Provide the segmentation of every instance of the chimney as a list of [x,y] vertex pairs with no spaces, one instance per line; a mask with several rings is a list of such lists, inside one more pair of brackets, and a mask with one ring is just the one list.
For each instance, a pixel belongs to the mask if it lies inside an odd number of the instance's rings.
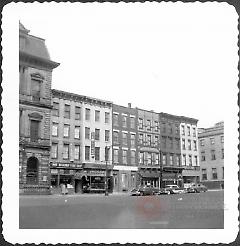
[[128,108],[131,108],[131,103],[128,103]]

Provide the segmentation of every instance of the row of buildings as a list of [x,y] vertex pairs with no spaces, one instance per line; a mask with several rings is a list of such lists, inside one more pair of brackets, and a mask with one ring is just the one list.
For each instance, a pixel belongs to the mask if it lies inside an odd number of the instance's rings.
[[[206,167],[201,170],[199,156],[198,137],[197,120],[192,118],[145,110],[137,107],[133,108],[130,103],[126,107],[117,105],[112,102],[52,89],[51,84],[52,71],[60,64],[51,60],[43,39],[30,35],[28,30],[20,22],[19,27],[19,75],[20,79],[19,92],[19,157],[20,193],[49,193],[51,186],[54,191],[59,192],[60,184],[67,184],[72,192],[80,193],[87,189],[93,191],[100,191],[105,189],[105,180],[107,180],[108,191],[128,191],[139,185],[149,184],[158,187],[168,184],[177,184],[181,186],[185,183],[198,182],[204,177],[201,172],[210,172]],[[202,138],[208,137],[209,133],[208,129],[201,129]]]

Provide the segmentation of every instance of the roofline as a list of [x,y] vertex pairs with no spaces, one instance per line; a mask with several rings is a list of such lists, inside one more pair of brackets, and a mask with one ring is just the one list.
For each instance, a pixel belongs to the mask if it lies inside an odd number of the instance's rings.
[[46,39],[38,37],[39,36],[35,36],[31,34],[28,34],[28,36],[30,36],[34,38],[36,38],[43,41],[46,41]]

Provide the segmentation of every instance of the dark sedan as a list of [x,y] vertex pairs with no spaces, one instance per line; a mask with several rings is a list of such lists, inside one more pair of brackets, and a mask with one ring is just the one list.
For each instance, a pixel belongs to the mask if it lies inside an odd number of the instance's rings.
[[193,185],[187,189],[187,192],[190,193],[195,193],[206,192],[208,190],[206,186],[202,184],[195,184]]

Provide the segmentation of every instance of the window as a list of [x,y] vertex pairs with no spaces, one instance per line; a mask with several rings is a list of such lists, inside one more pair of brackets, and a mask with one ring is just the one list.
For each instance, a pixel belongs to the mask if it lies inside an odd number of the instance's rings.
[[202,151],[201,154],[201,161],[205,161],[206,159],[205,155],[205,151]]
[[53,123],[52,128],[52,136],[58,136],[58,124],[57,123]]
[[151,135],[147,135],[147,145],[151,145]]
[[166,123],[162,123],[162,132],[165,133],[166,133]]
[[143,144],[143,134],[139,134],[139,144]]
[[194,150],[197,151],[197,143],[195,139],[193,142],[194,146]]
[[198,166],[198,160],[197,156],[194,156],[195,164],[195,166]]
[[171,138],[169,138],[170,144],[170,148],[173,149],[173,139]]
[[187,126],[187,135],[190,136],[190,126]]
[[186,165],[186,155],[183,155],[183,159],[181,160],[184,162],[182,162],[185,167]]
[[32,79],[31,82],[31,93],[33,101],[40,101],[41,85],[41,81],[39,80]]
[[162,164],[165,165],[167,164],[166,155],[167,154],[163,154],[162,157]]
[[119,142],[119,133],[116,131],[114,131],[113,134],[113,142],[114,144],[118,144]]
[[122,125],[123,127],[127,127],[127,116],[123,115],[122,116]]
[[110,121],[110,113],[109,112],[105,112],[105,123],[109,123]]
[[159,164],[159,154],[157,153],[155,153],[155,163],[156,165]]
[[179,139],[175,139],[176,141],[176,149],[180,149],[180,140]]
[[75,160],[79,160],[80,158],[80,146],[79,145],[75,145],[74,148],[74,158]]
[[39,139],[39,126],[40,122],[35,120],[30,120],[30,137],[31,141],[35,142],[36,141]]
[[141,118],[140,117],[138,121],[139,127],[139,129],[143,129],[143,119]]
[[110,139],[110,131],[109,130],[105,130],[105,140],[107,143]]
[[59,103],[55,102],[53,102],[53,106],[52,113],[53,116],[59,116]]
[[154,137],[155,146],[157,146],[159,142],[159,138],[156,134]]
[[179,126],[177,125],[175,125],[175,132],[178,136],[179,132]]
[[85,110],[85,120],[88,120],[89,122],[90,118],[90,110],[91,109],[87,108]]
[[100,129],[97,129],[96,127],[95,132],[95,140],[99,141],[100,139]]
[[90,139],[90,128],[89,127],[85,127],[85,139]]
[[118,126],[118,114],[113,114],[113,124],[114,126]]
[[100,111],[99,110],[95,110],[95,122],[99,122],[100,120]]
[[195,127],[191,128],[193,129],[193,137],[196,137],[196,128]]
[[214,138],[210,138],[210,143],[213,145],[215,143],[215,139]]
[[193,156],[189,155],[189,166],[192,166],[192,157]]
[[188,140],[188,150],[191,150],[191,140]]
[[69,137],[69,134],[70,126],[66,124],[64,124],[64,132],[63,136],[65,137]]
[[123,131],[122,136],[122,141],[123,145],[127,145],[127,133],[124,133]]
[[173,165],[173,155],[171,153],[169,157],[170,165]]
[[185,139],[182,139],[182,147],[184,151],[186,148],[185,143]]
[[224,136],[221,136],[221,143],[224,143]]
[[95,160],[98,161],[100,160],[100,147],[95,147]]
[[64,144],[63,147],[63,159],[69,159],[69,144]]
[[52,143],[51,150],[51,158],[57,158],[58,154],[57,156],[58,150],[58,144],[56,143]]
[[185,126],[183,124],[181,127],[182,135],[185,135]]
[[122,150],[122,154],[124,154],[122,156],[123,164],[127,164],[127,150]]
[[152,161],[152,157],[151,153],[148,152],[147,155],[147,164],[150,165],[151,165]]
[[169,127],[168,125],[169,129],[169,134],[172,134],[173,132],[172,126],[169,122]]
[[206,169],[202,169],[202,180],[207,180],[207,170]]
[[109,146],[105,146],[105,161],[109,161],[110,147]]
[[180,156],[178,154],[176,157],[176,162],[177,166],[180,166],[181,165],[180,160]]
[[132,147],[136,146],[135,145],[135,134],[131,134],[131,142],[130,142]]
[[154,128],[156,133],[157,131],[158,133],[159,125],[158,121],[155,121],[155,127]]
[[81,118],[81,107],[75,106],[75,118],[76,120],[80,120]]
[[135,129],[135,119],[136,118],[132,117],[130,119],[130,128]]
[[152,121],[148,120],[146,122],[146,129],[147,131],[151,131],[151,122]]
[[139,154],[139,163],[142,164],[144,163],[144,154],[145,153],[141,152]]
[[89,160],[90,158],[90,146],[85,146],[85,160]]
[[64,109],[64,118],[66,118],[70,119],[70,105],[65,104]]
[[224,158],[224,149],[221,150],[221,156],[223,160]]
[[80,139],[80,126],[75,126],[74,133],[74,138],[76,139]]
[[217,179],[218,178],[217,175],[217,169],[216,168],[212,168],[212,179]]
[[136,152],[133,150],[131,150],[131,164],[134,165],[136,160],[135,159]]
[[114,163],[118,163],[119,150],[117,149],[113,149],[113,155]]
[[162,138],[163,142],[163,147],[166,148],[167,146],[166,147],[167,143],[167,138],[165,137]]
[[201,139],[200,141],[200,145],[203,146],[205,145],[205,139]]
[[211,150],[211,160],[216,160],[215,150]]

